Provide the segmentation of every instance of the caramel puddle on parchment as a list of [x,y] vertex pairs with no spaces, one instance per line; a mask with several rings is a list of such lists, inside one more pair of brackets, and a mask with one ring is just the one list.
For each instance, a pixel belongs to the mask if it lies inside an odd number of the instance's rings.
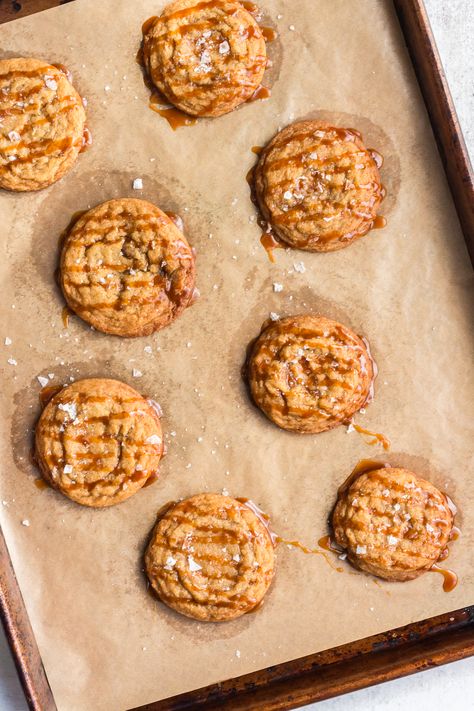
[[[275,263],[275,258],[273,252],[276,249],[283,249],[287,247],[275,235],[269,223],[265,221],[261,215],[257,201],[254,188],[254,177],[255,165],[247,172],[246,179],[250,189],[251,199],[257,209],[257,222],[262,231],[260,238],[260,242],[266,251],[269,259],[272,263]],[[258,146],[252,146],[251,151],[258,156],[262,151],[264,147]]]

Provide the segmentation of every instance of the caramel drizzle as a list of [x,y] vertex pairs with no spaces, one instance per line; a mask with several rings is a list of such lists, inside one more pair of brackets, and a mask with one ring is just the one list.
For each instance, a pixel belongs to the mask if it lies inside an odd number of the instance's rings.
[[39,395],[40,405],[44,408],[49,401],[63,389],[63,385],[47,385],[41,389]]
[[[83,417],[80,422],[80,427],[87,427],[87,425],[100,423],[106,425],[115,420],[124,420],[129,419],[133,412],[134,416],[141,417],[142,411],[149,406],[134,398],[124,398],[119,400],[107,396],[79,395],[73,403],[78,408],[88,404],[103,403],[112,400],[116,404],[123,406],[130,405],[130,411],[112,412],[108,415]],[[95,436],[86,433],[72,436],[66,430],[62,438],[63,442],[77,443],[86,448],[93,444],[103,444],[108,441],[119,442],[121,451],[124,444],[135,451],[144,450],[153,451],[161,457],[164,445],[163,440],[158,444],[154,444],[144,441],[135,440],[131,441],[128,434],[126,439],[119,439],[114,435],[105,433]],[[93,452],[74,452],[70,461],[65,461],[63,456],[57,456],[53,451],[49,451],[45,459],[50,470],[62,468],[66,463],[72,464],[74,474],[90,472],[91,467],[115,455],[115,451]],[[68,491],[83,490],[91,492],[98,488],[103,488],[112,484],[110,479],[127,473],[120,460],[112,471],[96,469],[94,473],[100,478],[92,482],[82,481],[71,482],[67,484],[63,483],[62,488]],[[125,477],[118,485],[122,488],[130,482],[146,481],[151,477],[155,480],[158,475],[156,471],[135,470],[132,474]],[[52,386],[41,390],[40,399],[43,405],[61,390],[62,386]],[[70,424],[67,419],[63,423],[67,428]],[[82,466],[77,464],[82,461]],[[135,405],[137,409],[133,410]]]
[[388,451],[390,449],[391,443],[389,439],[384,435],[380,433],[374,432],[368,429],[364,428],[359,425],[352,423],[353,428],[360,434],[369,436],[372,439],[368,440],[364,440],[371,446],[378,444],[378,443],[382,444],[384,451]]
[[[322,550],[318,548],[309,548],[297,540],[289,540],[278,537],[276,542],[284,544],[288,546],[294,547],[300,550],[306,554],[319,555],[323,557],[324,559],[332,569],[339,573],[343,572],[343,568],[338,566],[334,564],[333,560]],[[331,552],[335,552],[335,550],[331,548],[324,550],[330,550]]]
[[265,231],[261,233],[260,242],[266,251],[269,259],[272,263],[275,263],[275,258],[273,252],[276,249],[282,249],[286,246],[276,238],[274,234],[270,231]]
[[[145,268],[139,265],[135,266],[134,259],[124,256],[130,263],[121,264],[105,263],[95,265],[85,264],[69,264],[61,271],[62,285],[69,286],[80,291],[82,287],[89,287],[80,280],[80,274],[98,273],[106,275],[112,272],[119,276],[119,291],[114,301],[110,300],[88,304],[87,309],[73,293],[68,293],[68,301],[79,315],[94,310],[106,310],[119,311],[139,301],[141,305],[158,305],[164,301],[163,296],[172,301],[176,298],[175,284],[180,269],[186,269],[184,262],[192,260],[192,251],[182,238],[168,245],[169,249],[174,250],[167,259],[159,263],[147,264]],[[80,226],[78,238],[74,228],[83,213],[77,213],[60,239],[62,250],[76,248],[85,250],[98,241],[103,241],[110,233],[110,227],[101,227],[101,222],[106,222],[112,218],[112,213],[109,209],[100,218],[90,217]],[[104,240],[107,246],[124,243],[126,235],[141,229],[152,230],[155,241],[159,242],[160,238],[158,230],[161,225],[175,224],[176,220],[165,214],[144,213],[137,217],[125,211],[118,215],[113,215],[117,221],[115,235],[117,231],[123,236]],[[110,297],[110,281],[102,284],[104,295]],[[130,270],[138,272],[136,279],[130,278]],[[147,287],[152,291],[146,296],[142,289]],[[149,267],[153,267],[157,270],[152,272]],[[136,289],[142,290],[137,295]]]
[[37,488],[41,490],[48,489],[49,487],[46,481],[41,477],[34,479],[34,483],[36,487]]
[[[377,481],[382,487],[389,488],[393,492],[406,493],[407,489],[391,480],[387,480],[383,475],[383,470],[392,468],[389,463],[375,460],[360,460],[349,476],[338,489],[338,497],[345,493],[360,476],[366,474]],[[438,560],[429,568],[427,572],[438,572],[444,576],[443,590],[448,593],[456,587],[458,577],[453,571],[442,568],[437,564],[448,558],[449,550],[447,546],[439,556]],[[457,509],[447,494],[441,495],[445,498],[446,508],[450,509],[454,516]],[[449,535],[449,541],[457,540],[461,533],[457,526],[453,526]],[[430,505],[430,494],[418,487],[415,492],[422,495],[425,505]],[[350,525],[357,530],[364,530],[364,525],[353,518]],[[325,544],[331,546],[330,535],[319,541],[323,548]],[[399,533],[396,528],[388,528],[384,530],[387,535]],[[411,557],[417,557],[417,555],[404,550],[404,555]],[[408,565],[403,569],[409,569]],[[416,490],[410,489],[411,493]]]
[[[353,231],[344,235],[331,231],[318,233],[318,239],[325,242],[338,237],[349,239],[364,234],[372,228],[380,228],[386,226],[386,219],[380,216],[376,216],[374,212],[379,203],[385,196],[385,188],[376,182],[360,183],[347,176],[352,167],[351,161],[348,165],[340,165],[344,160],[359,161],[354,167],[363,171],[372,160],[379,168],[382,164],[382,155],[371,149],[367,151],[359,149],[349,150],[336,158],[318,159],[317,154],[320,145],[330,146],[337,141],[345,142],[360,138],[360,133],[354,129],[332,128],[328,131],[319,130],[316,134],[318,144],[285,158],[271,159],[271,152],[266,158],[266,164],[273,173],[282,172],[284,176],[280,182],[274,184],[274,189],[280,188],[283,193],[294,182],[285,176],[287,169],[292,166],[307,169],[324,176],[325,184],[329,189],[341,187],[330,178],[343,176],[353,189],[370,193],[369,199],[365,200],[358,196],[347,204],[337,203],[319,198],[311,204],[307,203],[309,197],[307,194],[303,201],[309,211],[303,212],[300,208],[300,201],[274,217],[274,224],[283,226],[311,222],[318,218],[332,219],[334,211],[342,210],[361,220],[361,224]],[[306,129],[292,137],[292,143],[297,145],[312,136]],[[309,157],[313,152],[317,157]],[[296,186],[297,191],[303,186]],[[341,167],[336,167],[336,161]]]
[[[19,134],[22,140],[2,146],[0,152],[8,155],[23,150],[27,151],[25,155],[14,155],[14,160],[9,160],[0,166],[0,173],[4,174],[20,164],[32,163],[52,154],[61,154],[73,148],[80,147],[83,151],[89,146],[92,140],[89,129],[85,128],[83,137],[78,141],[74,141],[69,137],[54,140],[48,139],[29,141],[23,136],[34,127],[41,125],[52,125],[59,115],[73,110],[80,105],[75,96],[67,96],[60,98],[55,93],[48,105],[52,107],[56,105],[57,111],[48,115],[29,121]],[[70,81],[71,75],[63,65],[52,65],[28,71],[16,70],[0,75],[0,82],[10,82],[16,78],[37,78],[42,80],[26,91],[3,93],[1,102],[5,105],[7,99],[12,104],[0,110],[0,120],[15,115],[28,116],[40,109],[40,104],[30,103],[33,97],[44,88],[44,76],[51,74],[53,78],[59,71],[67,76]],[[16,103],[26,104],[21,106],[12,106]]]
[[438,564],[434,564],[429,570],[429,572],[438,573],[443,576],[443,592],[451,592],[457,586],[458,580],[458,576],[454,571],[440,567]]
[[[179,503],[169,517],[176,526],[182,526],[193,533],[187,545],[176,546],[172,545],[166,545],[166,551],[172,554],[178,554],[187,555],[191,544],[194,549],[199,545],[208,548],[212,545],[222,546],[236,545],[240,548],[258,538],[260,534],[249,530],[243,531],[239,529],[216,530],[212,524],[207,525],[201,522],[197,530],[189,514],[194,512],[200,515],[199,509],[191,501],[187,500]],[[202,592],[202,586],[198,584],[204,574],[206,581],[216,581],[233,584],[237,582],[245,574],[252,571],[252,567],[239,561],[234,565],[220,555],[214,555],[207,550],[205,554],[201,549],[196,558],[199,564],[212,563],[217,563],[219,568],[216,574],[208,570],[204,573],[200,571],[190,571],[186,578],[186,588],[194,592]],[[212,598],[217,594],[223,592],[220,588],[211,588],[207,584],[208,599],[201,601],[193,597],[193,604],[206,606],[210,604],[214,607],[221,608],[248,608],[249,613],[258,604],[257,600],[247,595],[245,591],[235,592],[227,591],[227,598],[218,600]],[[252,502],[247,499],[237,499],[242,507],[249,508],[257,517],[262,524],[271,541],[275,545],[274,535],[270,530],[268,517]],[[159,594],[160,599],[172,606],[177,601],[177,597],[164,591],[160,587]],[[237,512],[232,509],[225,507],[226,518],[231,522]],[[173,571],[160,566],[163,575],[176,575]],[[161,516],[166,515],[170,510],[171,505],[165,508]]]
[[70,310],[68,306],[64,306],[61,313],[62,321],[64,328],[67,329],[69,325],[70,316],[74,313]]
[[[304,387],[313,401],[317,398],[319,402],[308,408],[302,408],[289,404],[286,394],[281,391],[282,405],[272,404],[273,409],[284,415],[292,415],[307,419],[317,413],[329,419],[334,416],[334,406],[327,407],[321,400],[321,387],[340,387],[343,392],[360,393],[360,382],[355,388],[339,378],[355,371],[359,373],[367,372],[370,363],[372,372],[371,388],[361,407],[370,399],[373,382],[377,371],[366,341],[364,340],[364,349],[351,334],[337,326],[330,335],[331,343],[327,346],[321,346],[320,339],[327,338],[322,331],[295,326],[290,330],[287,324],[276,323],[272,326],[277,334],[285,333],[285,345],[295,345],[299,342],[312,344],[297,361],[305,377],[304,382],[295,378],[291,362],[286,363],[288,384],[290,389],[296,385]],[[274,345],[269,341],[262,340],[258,345],[259,364],[255,366],[255,357],[253,360],[256,376],[265,381],[268,364],[277,357]],[[338,402],[344,401],[344,394],[338,397]],[[317,368],[313,367],[316,360]],[[342,354],[345,360],[341,362]]]

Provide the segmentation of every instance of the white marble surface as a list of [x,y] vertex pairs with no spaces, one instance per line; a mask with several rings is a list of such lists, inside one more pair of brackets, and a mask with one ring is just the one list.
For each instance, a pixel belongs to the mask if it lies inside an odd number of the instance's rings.
[[[438,711],[454,708],[458,711],[467,711],[474,708],[474,657],[455,663],[339,697],[305,707],[305,711],[317,708],[317,711],[402,711],[411,711],[417,708]],[[474,162],[474,0],[425,0],[442,59],[471,157]],[[0,630],[0,711],[26,711],[26,706],[11,657],[4,636]],[[345,0],[349,3],[357,0]]]

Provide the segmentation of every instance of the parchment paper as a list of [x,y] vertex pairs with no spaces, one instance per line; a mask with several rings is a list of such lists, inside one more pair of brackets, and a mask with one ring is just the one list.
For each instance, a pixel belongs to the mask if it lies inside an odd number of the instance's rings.
[[[68,176],[51,188],[34,194],[0,194],[3,382],[1,522],[57,705],[61,711],[102,711],[129,708],[474,603],[474,505],[472,482],[472,320],[469,309],[471,269],[429,124],[390,2],[370,0],[355,3],[344,0],[262,0],[262,5],[281,37],[269,50],[275,64],[266,80],[273,84],[271,100],[251,103],[229,115],[172,132],[165,120],[148,109],[148,93],[135,60],[142,21],[162,10],[164,0],[80,0],[0,27],[1,56],[32,55],[68,65],[78,89],[88,100],[88,118],[95,141]],[[167,501],[199,492],[227,490],[233,495],[250,497],[271,515],[277,533],[313,545],[326,531],[326,521],[338,487],[359,459],[384,453],[342,427],[318,436],[301,436],[280,431],[252,406],[239,375],[247,344],[271,311],[287,316],[307,309],[337,318],[368,338],[380,370],[374,402],[355,421],[386,434],[393,441],[388,461],[411,467],[449,493],[460,508],[461,538],[453,546],[447,565],[459,573],[460,583],[452,593],[443,593],[441,576],[428,574],[405,584],[389,584],[349,570],[337,573],[323,559],[279,546],[276,580],[261,611],[231,623],[206,625],[179,617],[147,594],[142,569],[142,550],[158,509]],[[59,235],[73,213],[113,197],[139,195],[183,216],[189,241],[197,248],[197,282],[202,299],[170,327],[150,338],[127,340],[96,333],[74,316],[67,331],[60,320],[63,302],[54,281]],[[366,144],[385,154],[383,177],[389,193],[383,207],[389,223],[346,250],[324,255],[279,250],[272,265],[261,245],[245,175],[255,159],[250,147],[264,144],[281,126],[311,114],[362,130]],[[51,374],[53,385],[92,375],[122,379],[162,403],[169,450],[161,468],[161,480],[118,507],[95,511],[75,505],[56,492],[35,487],[38,474],[29,460],[32,428],[39,412],[37,376]],[[143,191],[131,189],[135,177],[143,178]],[[143,372],[142,378],[132,378],[132,367]],[[278,294],[272,290],[274,281],[284,286]]]

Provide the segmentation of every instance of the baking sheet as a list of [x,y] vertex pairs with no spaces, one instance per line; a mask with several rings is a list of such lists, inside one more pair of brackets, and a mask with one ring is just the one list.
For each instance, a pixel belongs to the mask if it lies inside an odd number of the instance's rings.
[[[139,705],[462,607],[473,602],[474,507],[470,474],[472,467],[472,273],[435,144],[391,4],[375,0],[353,3],[332,0],[288,2],[269,0],[261,3],[281,37],[270,47],[272,98],[250,104],[229,115],[172,132],[166,121],[148,109],[148,94],[135,61],[142,21],[165,6],[162,0],[77,1],[0,27],[0,56],[40,56],[70,67],[77,89],[88,98],[88,116],[95,143],[63,181],[37,194],[0,194],[0,221],[5,256],[0,266],[3,289],[1,344],[3,385],[2,392],[0,512],[1,523],[59,711],[108,710]],[[148,595],[142,571],[142,551],[157,510],[167,501],[198,492],[228,490],[232,495],[252,498],[270,514],[277,533],[312,546],[326,530],[326,521],[337,488],[358,460],[369,455],[413,468],[449,493],[460,508],[461,539],[452,546],[448,563],[461,577],[457,589],[446,595],[439,575],[429,574],[406,584],[378,582],[341,564],[345,572],[337,573],[322,558],[279,547],[277,576],[264,606],[256,613],[223,625],[206,625],[179,617]],[[61,315],[63,303],[54,280],[59,235],[74,212],[118,196],[141,196],[183,216],[188,238],[197,251],[197,282],[202,298],[171,327],[147,339],[123,340],[94,332],[75,317],[64,330]],[[250,147],[264,144],[282,125],[311,115],[361,129],[366,143],[386,155],[382,176],[389,192],[382,209],[389,223],[345,250],[324,255],[278,250],[272,265],[261,245],[245,175],[255,159]],[[30,462],[31,432],[39,412],[37,376],[51,374],[54,385],[75,378],[101,376],[120,378],[161,403],[169,452],[161,467],[161,480],[118,507],[99,511],[80,508],[57,493],[34,486],[38,473]],[[271,311],[285,315],[311,310],[339,319],[367,337],[379,367],[375,399],[355,422],[384,433],[393,441],[389,456],[343,428],[312,437],[283,432],[266,420],[250,403],[239,373],[247,344]],[[131,189],[135,177],[143,178],[143,191]],[[132,378],[133,367],[143,372],[141,379]],[[272,283],[282,283],[283,291],[275,294]]]

